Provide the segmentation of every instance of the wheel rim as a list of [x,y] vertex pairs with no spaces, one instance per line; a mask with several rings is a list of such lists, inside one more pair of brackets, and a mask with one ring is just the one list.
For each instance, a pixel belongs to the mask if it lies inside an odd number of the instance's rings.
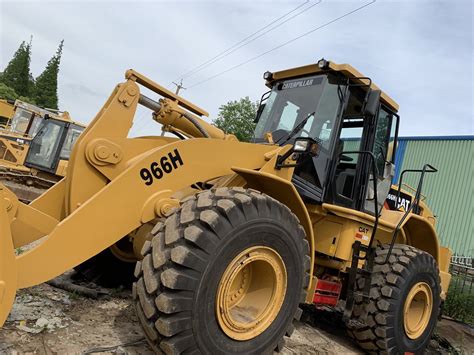
[[237,340],[249,340],[264,332],[272,323],[279,313],[285,297],[287,285],[287,275],[285,266],[279,254],[273,249],[262,246],[255,246],[245,250],[235,257],[227,267],[220,281],[217,292],[216,312],[218,322],[222,330],[230,337]]
[[429,323],[431,316],[433,304],[433,295],[430,286],[424,282],[418,282],[411,289],[405,301],[404,310],[404,326],[406,335],[411,339],[416,339],[422,335]]

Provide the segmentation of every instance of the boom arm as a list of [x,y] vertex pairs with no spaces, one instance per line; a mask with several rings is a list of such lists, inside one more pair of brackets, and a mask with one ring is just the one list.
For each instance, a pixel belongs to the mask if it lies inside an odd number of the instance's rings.
[[[195,183],[234,173],[233,167],[252,170],[259,169],[268,162],[268,154],[275,150],[274,146],[242,143],[207,123],[196,115],[208,115],[205,111],[168,91],[152,81],[133,71],[127,71],[127,82],[118,85],[102,108],[77,141],[72,152],[67,177],[30,205],[21,204],[12,193],[0,185],[0,327],[4,321],[11,307],[16,289],[35,285],[50,279],[79,264],[113,244],[145,223],[163,214],[173,202],[172,193],[188,187]],[[139,101],[153,110],[156,121],[196,138],[207,136],[214,139],[180,140],[168,137],[149,137],[127,138]],[[43,237],[41,243],[23,254],[15,256],[14,247],[23,245]],[[140,95],[139,83],[164,97],[158,102]]]

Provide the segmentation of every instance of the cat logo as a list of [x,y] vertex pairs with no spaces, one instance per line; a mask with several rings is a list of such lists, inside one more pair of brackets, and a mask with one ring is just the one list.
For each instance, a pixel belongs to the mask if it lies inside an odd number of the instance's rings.
[[399,196],[398,203],[396,203],[397,196],[398,192],[396,189],[391,188],[388,195],[384,205],[386,209],[393,210],[395,210],[403,212],[407,211],[410,207],[412,200],[412,196],[408,194],[401,191]]

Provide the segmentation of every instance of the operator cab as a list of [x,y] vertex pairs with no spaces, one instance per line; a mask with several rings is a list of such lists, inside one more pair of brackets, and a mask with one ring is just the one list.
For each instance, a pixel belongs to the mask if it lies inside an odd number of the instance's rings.
[[31,142],[30,147],[25,162],[25,166],[52,173],[56,173],[57,168],[60,160],[69,160],[73,146],[77,139],[84,129],[84,126],[65,120],[52,119],[46,116],[38,129],[38,131]]
[[[265,78],[271,90],[263,95],[256,119],[257,123],[253,141],[262,143],[268,142],[280,145],[292,144],[295,148],[290,152],[298,156],[292,181],[301,196],[307,203],[330,203],[374,214],[374,175],[376,180],[377,202],[379,212],[389,192],[394,171],[394,161],[398,124],[397,105],[374,85],[369,78],[364,77],[353,68],[347,65],[339,65],[322,60],[318,64],[274,73],[265,73]],[[313,154],[298,153],[295,143],[303,140],[307,141],[315,147]]]

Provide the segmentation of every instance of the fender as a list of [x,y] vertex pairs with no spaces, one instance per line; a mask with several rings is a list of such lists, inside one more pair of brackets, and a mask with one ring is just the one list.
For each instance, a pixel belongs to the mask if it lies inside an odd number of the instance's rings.
[[306,233],[306,237],[310,246],[310,256],[311,260],[310,269],[310,275],[313,275],[314,265],[314,235],[312,225],[309,214],[304,203],[293,184],[290,181],[278,176],[262,171],[257,171],[249,169],[233,167],[232,170],[242,177],[247,183],[246,187],[255,189],[272,197],[284,204],[297,216]]
[[425,251],[433,256],[439,265],[440,263],[440,249],[439,240],[436,232],[433,225],[421,216],[415,214],[411,214],[407,220],[403,225],[403,229],[407,237],[407,244],[408,244],[421,250]]

